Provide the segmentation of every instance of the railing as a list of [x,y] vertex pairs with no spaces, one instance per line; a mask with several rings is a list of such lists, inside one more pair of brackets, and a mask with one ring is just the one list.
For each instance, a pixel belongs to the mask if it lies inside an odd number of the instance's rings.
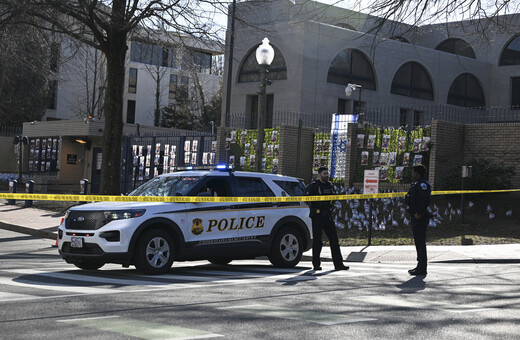
[[20,126],[0,126],[0,136],[4,136],[8,137],[15,136],[21,134],[22,134],[22,127]]
[[[503,123],[520,122],[520,107],[499,107],[467,108],[443,104],[434,104],[432,105],[419,105],[385,106],[369,107],[362,109],[362,115],[358,117],[360,121],[368,122],[380,127],[395,127],[408,126],[409,130],[416,126],[425,126],[430,125],[432,120],[437,120],[464,124],[487,123]],[[287,111],[275,111],[272,116],[272,127],[284,124],[297,126],[300,119],[304,127],[312,127],[321,132],[330,130],[331,125],[332,113],[311,113]],[[226,118],[226,126],[241,129],[256,128],[256,122],[251,122],[252,114],[242,113],[231,113]]]

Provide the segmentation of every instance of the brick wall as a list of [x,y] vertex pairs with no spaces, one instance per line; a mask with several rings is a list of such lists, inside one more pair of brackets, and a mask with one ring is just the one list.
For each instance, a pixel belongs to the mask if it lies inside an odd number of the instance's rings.
[[311,182],[312,174],[313,151],[314,145],[314,128],[302,127],[300,137],[299,134],[299,130],[297,126],[292,126],[282,125],[280,129],[279,164],[280,174],[302,178],[307,183]]
[[429,167],[429,180],[434,190],[437,190],[442,180],[448,173],[449,169],[463,160],[464,154],[464,125],[462,124],[444,122],[435,120],[432,122],[431,139],[430,164]]
[[447,174],[449,169],[473,158],[481,158],[490,159],[496,162],[514,166],[517,174],[512,179],[512,184],[513,188],[520,188],[520,164],[516,156],[518,152],[517,147],[520,136],[520,123],[473,124],[461,124],[438,121],[432,121],[432,145],[430,159],[429,179],[434,189],[438,189],[442,180]]
[[512,179],[512,184],[513,188],[520,188],[520,163],[518,160],[518,144],[520,140],[520,123],[497,123],[495,124],[469,124],[464,126],[464,160],[468,160],[474,158],[486,158],[505,165],[515,167],[516,174]]

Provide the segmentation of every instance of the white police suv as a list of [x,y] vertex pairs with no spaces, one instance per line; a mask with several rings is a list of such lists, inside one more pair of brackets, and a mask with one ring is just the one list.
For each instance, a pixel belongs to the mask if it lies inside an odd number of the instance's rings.
[[[205,202],[195,203],[133,202],[99,202],[74,207],[69,210],[58,230],[59,253],[65,261],[83,269],[98,269],[106,263],[118,263],[124,266],[135,265],[138,270],[147,274],[161,274],[169,271],[174,261],[199,260],[205,259],[214,264],[224,265],[236,259],[248,259],[266,255],[273,265],[279,267],[294,267],[300,262],[303,252],[311,248],[312,229],[308,206],[303,203],[269,203],[265,202],[225,203]],[[221,196],[252,197],[299,196],[304,194],[304,184],[296,178],[278,175],[244,172],[209,170],[194,170],[161,175],[147,182],[128,195],[133,196]]]

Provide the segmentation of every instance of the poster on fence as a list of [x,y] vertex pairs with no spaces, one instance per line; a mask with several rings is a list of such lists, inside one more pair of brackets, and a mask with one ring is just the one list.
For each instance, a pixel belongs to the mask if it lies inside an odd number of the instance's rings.
[[329,153],[330,157],[328,167],[329,165],[330,178],[344,178],[345,174],[347,159],[347,148],[349,144],[347,139],[348,123],[357,123],[357,115],[343,114],[333,114],[331,126],[331,139],[327,146],[330,151]]

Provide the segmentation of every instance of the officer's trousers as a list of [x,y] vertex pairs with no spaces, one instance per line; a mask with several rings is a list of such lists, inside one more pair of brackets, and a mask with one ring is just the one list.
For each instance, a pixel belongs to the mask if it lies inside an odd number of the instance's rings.
[[314,267],[319,267],[321,264],[320,256],[322,248],[322,230],[324,231],[329,241],[332,255],[332,257],[335,268],[340,268],[344,265],[342,257],[335,225],[333,221],[327,216],[318,215],[312,218],[313,235],[313,239],[312,262]]
[[413,236],[417,254],[417,259],[418,263],[417,268],[420,270],[426,270],[427,266],[426,236],[426,230],[429,222],[429,218],[423,216],[421,219],[416,219],[413,215],[411,219]]

